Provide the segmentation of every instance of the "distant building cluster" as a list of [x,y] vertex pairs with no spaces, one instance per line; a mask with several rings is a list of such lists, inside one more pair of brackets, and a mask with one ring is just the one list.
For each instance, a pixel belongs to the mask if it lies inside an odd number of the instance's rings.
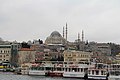
[[84,33],[82,30],[82,39],[80,39],[80,34],[78,34],[78,39],[77,39],[73,42],[69,42],[67,39],[67,23],[66,25],[66,29],[65,31],[63,27],[63,35],[61,35],[58,31],[54,31],[46,38],[45,42],[39,39],[37,40],[25,42],[19,43],[16,41],[12,42],[6,41],[2,41],[4,40],[0,39],[0,63],[8,61],[9,62],[13,65],[15,66],[19,66],[25,63],[40,63],[42,61],[55,61],[76,62],[90,62],[88,61],[100,62],[109,63],[116,59],[118,61],[120,61],[119,58],[120,60],[119,56],[120,54],[115,58],[114,59],[111,55],[111,49],[110,45],[106,43],[102,43],[92,42],[84,41]]

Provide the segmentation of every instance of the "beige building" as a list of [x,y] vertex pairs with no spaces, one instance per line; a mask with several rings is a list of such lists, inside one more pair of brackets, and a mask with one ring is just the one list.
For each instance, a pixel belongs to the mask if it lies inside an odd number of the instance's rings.
[[120,53],[117,55],[116,54],[114,61],[113,59],[113,63],[117,63],[120,64]]
[[0,63],[5,61],[9,61],[10,63],[11,53],[11,45],[0,45]]
[[36,62],[35,61],[35,51],[33,49],[25,48],[21,48],[18,52],[19,57],[18,60],[18,64],[20,65],[24,63]]
[[82,61],[86,62],[90,61],[91,55],[90,57],[91,53],[89,52],[79,51],[71,50],[67,50],[63,52],[64,56],[64,61],[67,62],[71,61],[74,62],[84,62]]

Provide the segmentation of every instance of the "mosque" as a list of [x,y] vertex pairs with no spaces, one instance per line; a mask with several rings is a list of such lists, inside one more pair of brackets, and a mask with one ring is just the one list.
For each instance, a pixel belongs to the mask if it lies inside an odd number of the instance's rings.
[[[79,47],[79,50],[83,50],[83,48],[85,44],[83,44],[84,43],[84,34],[82,30],[82,40],[80,39],[80,34],[78,34],[78,39],[77,40],[75,40],[75,42],[70,42],[67,39],[68,36],[67,36],[68,35],[68,30],[67,30],[67,23],[66,23],[66,28],[63,27],[63,35],[60,34],[58,31],[54,31],[50,34],[50,36],[47,37],[45,41],[45,44],[50,46],[56,46],[57,47],[59,46],[59,47],[61,46],[65,48],[68,49],[68,48],[73,48],[73,49],[76,49],[77,48],[77,45]],[[78,45],[79,45],[79,46]]]
[[64,45],[66,43],[66,39],[63,37],[61,35],[58,31],[53,31],[49,37],[47,37],[46,41],[45,39],[45,44],[50,45]]
[[66,31],[65,35],[66,33],[66,37],[65,39],[64,32],[64,26],[63,29],[63,36],[57,31],[53,31],[49,37],[47,37],[46,41],[45,39],[45,44],[50,45],[66,45],[67,41],[67,22],[66,25]]

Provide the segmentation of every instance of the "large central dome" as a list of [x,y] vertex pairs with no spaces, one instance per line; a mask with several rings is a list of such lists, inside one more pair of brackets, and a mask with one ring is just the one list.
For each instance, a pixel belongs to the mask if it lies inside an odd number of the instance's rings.
[[60,33],[57,31],[53,31],[50,36],[51,37],[62,37]]
[[53,31],[49,37],[47,37],[47,39],[45,41],[46,44],[65,44],[66,41],[61,35],[58,31]]

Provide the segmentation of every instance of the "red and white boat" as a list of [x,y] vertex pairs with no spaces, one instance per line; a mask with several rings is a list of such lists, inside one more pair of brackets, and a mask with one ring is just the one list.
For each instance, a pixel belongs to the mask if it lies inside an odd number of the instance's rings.
[[50,68],[52,69],[48,72],[48,76],[55,77],[63,77],[63,75],[64,69],[63,64],[53,64],[54,66]]

